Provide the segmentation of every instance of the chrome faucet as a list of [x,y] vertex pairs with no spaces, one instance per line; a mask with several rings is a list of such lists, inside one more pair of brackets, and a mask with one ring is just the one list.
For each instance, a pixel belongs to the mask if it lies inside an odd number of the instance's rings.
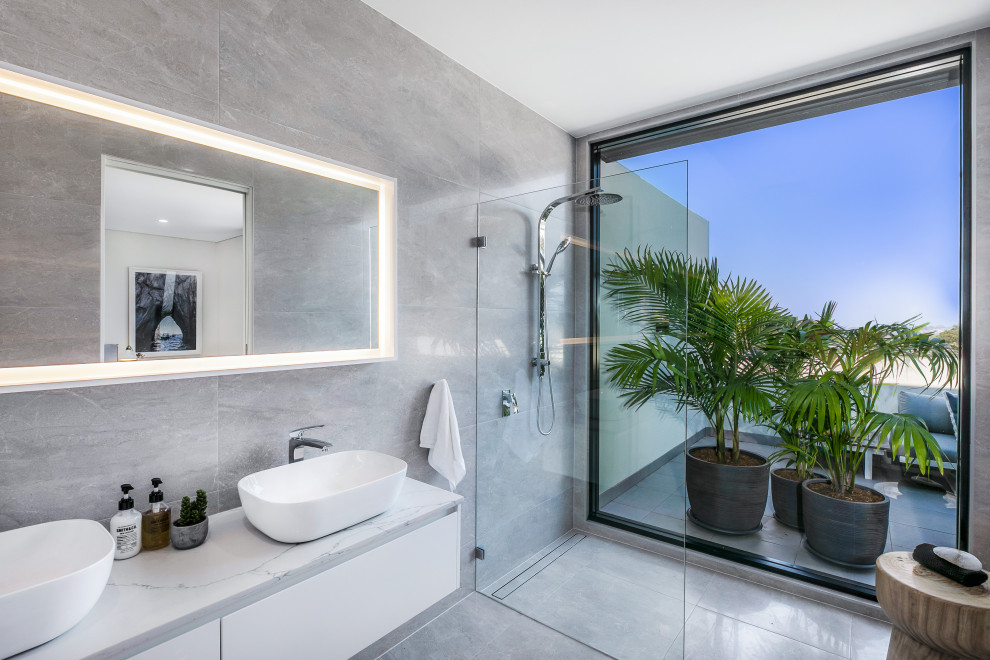
[[303,460],[303,458],[296,458],[295,454],[297,447],[310,447],[319,449],[326,453],[332,445],[330,442],[304,437],[303,434],[307,430],[324,427],[324,424],[319,424],[296,429],[290,432],[289,437],[289,463]]

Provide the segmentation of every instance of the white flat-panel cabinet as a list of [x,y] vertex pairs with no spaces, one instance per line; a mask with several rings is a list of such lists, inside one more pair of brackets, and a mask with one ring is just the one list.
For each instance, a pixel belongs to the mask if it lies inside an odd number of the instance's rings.
[[222,618],[221,632],[223,660],[268,660],[280,658],[332,660],[349,658],[459,587],[459,511],[446,516]]
[[157,646],[133,656],[131,660],[220,660],[221,656],[220,641],[220,620],[216,620],[192,630]]

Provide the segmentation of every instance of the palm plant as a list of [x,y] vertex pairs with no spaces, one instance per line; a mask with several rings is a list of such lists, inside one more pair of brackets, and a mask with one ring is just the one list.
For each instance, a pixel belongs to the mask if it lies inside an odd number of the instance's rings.
[[782,459],[786,468],[792,469],[796,473],[797,481],[803,481],[814,477],[814,469],[818,462],[818,446],[811,438],[807,428],[798,423],[792,423],[779,418],[769,426],[780,439],[777,450],[768,456],[768,460],[773,464]]
[[[648,247],[633,253],[627,249],[602,271],[606,298],[613,303],[623,319],[639,327],[641,338],[612,347],[602,362],[626,407],[638,408],[660,394],[672,396],[679,412],[689,406],[703,413],[715,435],[717,462],[733,464],[740,460],[740,421],[762,422],[772,417],[776,383],[772,372],[781,337],[791,320],[787,312],[775,304],[765,289],[752,280],[720,276],[716,259],[694,259],[666,250],[655,252]],[[727,448],[726,431],[731,432],[731,448]]]
[[767,422],[767,426],[779,437],[778,449],[767,458],[773,463],[783,459],[786,467],[795,471],[798,482],[814,477],[814,470],[818,462],[818,446],[811,438],[812,433],[808,421],[799,417],[785,414],[784,401],[796,381],[809,376],[816,363],[814,347],[827,338],[838,329],[834,319],[835,302],[828,302],[817,317],[804,316],[801,320],[794,318],[791,326],[780,335],[774,362],[774,374],[776,379],[777,401],[772,418]]
[[833,495],[838,497],[851,494],[855,487],[855,474],[867,453],[889,439],[894,454],[902,447],[912,449],[922,474],[927,474],[929,453],[933,454],[940,472],[943,464],[937,443],[920,418],[909,414],[881,412],[877,409],[883,383],[901,369],[910,367],[923,376],[928,387],[942,381],[939,391],[955,379],[959,360],[950,345],[916,322],[917,317],[902,322],[886,324],[871,322],[859,328],[845,329],[831,322],[829,312],[830,331],[809,335],[804,346],[808,359],[803,376],[793,383],[783,402],[782,422],[800,431],[813,445],[828,474]]

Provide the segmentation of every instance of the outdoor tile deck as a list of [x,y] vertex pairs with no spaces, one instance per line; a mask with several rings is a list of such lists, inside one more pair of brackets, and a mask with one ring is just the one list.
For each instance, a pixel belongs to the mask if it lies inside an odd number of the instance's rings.
[[[768,501],[761,531],[750,535],[740,536],[725,535],[702,528],[685,519],[684,513],[689,504],[684,491],[684,459],[680,456],[660,467],[601,508],[603,512],[668,531],[691,536],[859,582],[871,586],[875,584],[874,569],[852,569],[830,563],[813,555],[803,546],[803,534],[779,523],[773,516],[772,504]],[[955,546],[956,505],[954,496],[916,484],[906,478],[898,481],[867,480],[859,477],[856,484],[869,486],[886,494],[891,500],[887,550],[913,550],[917,544],[925,542],[937,545]],[[773,447],[752,443],[743,443],[742,448],[766,456],[772,451]]]

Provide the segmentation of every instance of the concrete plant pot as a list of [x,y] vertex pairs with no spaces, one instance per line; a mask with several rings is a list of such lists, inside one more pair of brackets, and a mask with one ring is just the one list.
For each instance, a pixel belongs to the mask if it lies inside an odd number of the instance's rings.
[[209,519],[208,517],[201,522],[194,525],[186,526],[179,526],[173,522],[171,533],[171,542],[174,548],[181,550],[189,549],[197,547],[204,543],[208,535],[208,527]]
[[749,534],[760,530],[768,496],[770,463],[760,455],[744,451],[740,453],[762,461],[762,465],[750,466],[732,466],[709,462],[695,457],[692,452],[703,448],[692,448],[687,452],[686,467],[686,489],[690,504],[688,515],[691,520],[701,526],[722,533],[736,535]]
[[[789,468],[778,468],[770,472],[770,487],[775,519],[787,526],[800,530],[804,530],[802,500],[802,482],[789,479],[778,475],[778,471]],[[824,475],[815,472],[812,478],[823,479]]]
[[865,488],[883,498],[877,502],[856,502],[841,500],[811,490],[809,486],[820,483],[828,483],[828,479],[809,479],[802,483],[802,502],[807,548],[814,554],[833,563],[855,568],[868,568],[874,566],[877,558],[884,552],[887,537],[890,501],[888,497],[872,489]]

